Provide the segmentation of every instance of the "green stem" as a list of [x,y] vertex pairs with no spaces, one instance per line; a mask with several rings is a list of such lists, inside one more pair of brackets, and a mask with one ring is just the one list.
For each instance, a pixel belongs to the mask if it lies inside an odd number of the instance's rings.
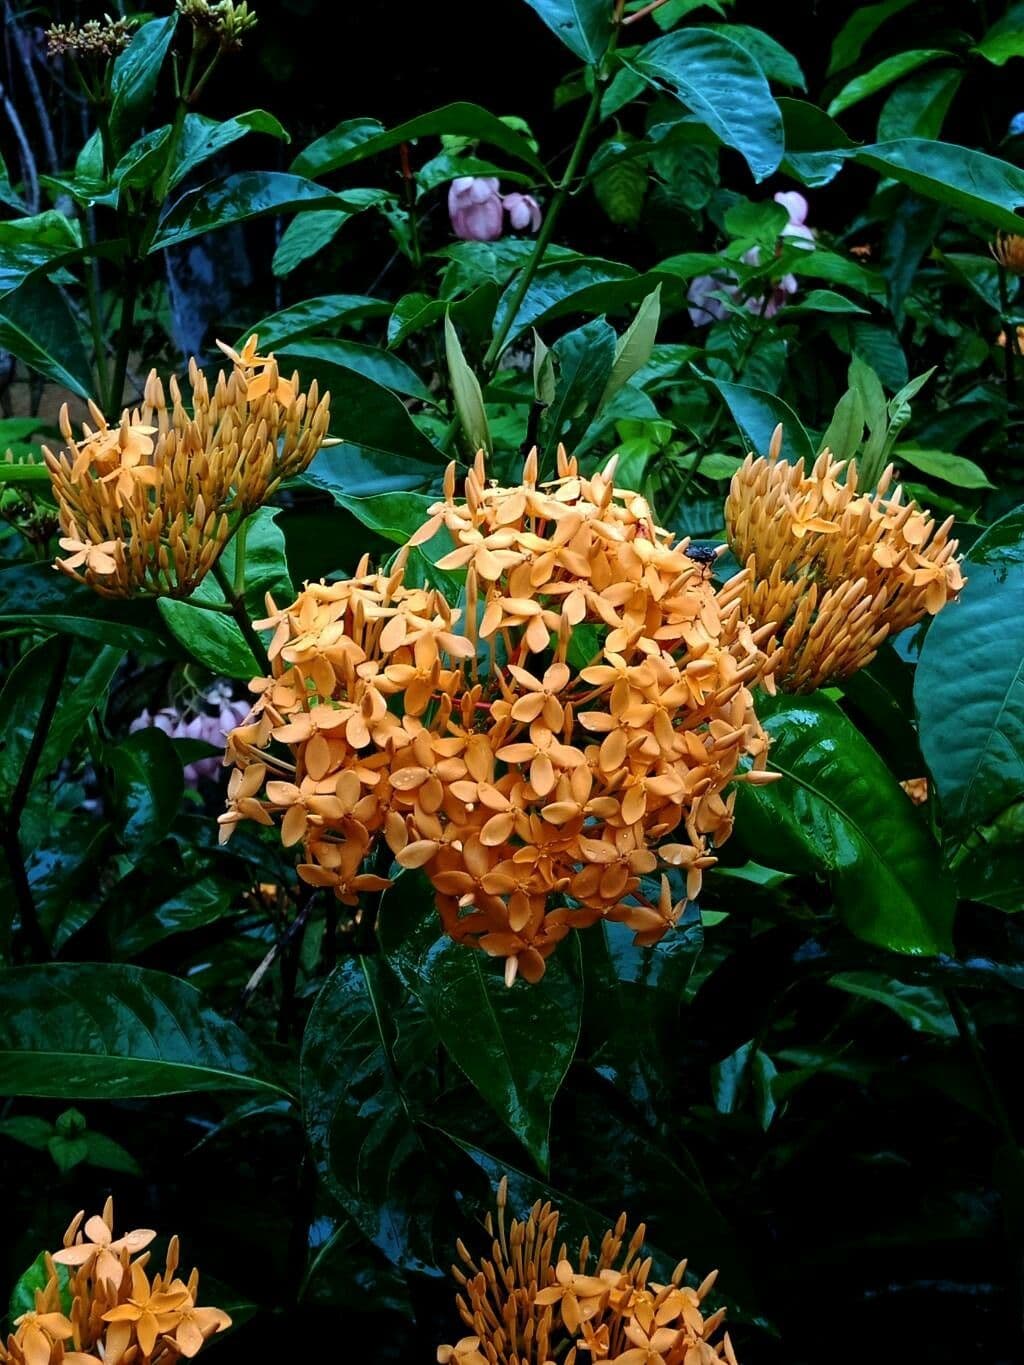
[[258,664],[266,674],[270,674],[270,664],[266,650],[258,636],[247,613],[243,599],[235,590],[219,560],[214,564],[212,572],[225,597],[231,612]]
[[40,923],[29,881],[20,840],[21,820],[64,684],[71,650],[71,637],[60,636],[55,666],[44,693],[37,722],[3,820],[2,843],[20,909],[20,924],[30,959],[43,960],[50,956],[50,949]]
[[235,561],[233,579],[233,586],[236,596],[241,598],[244,594],[246,549],[246,541],[249,521],[247,517],[240,525],[236,534],[235,547]]
[[106,359],[106,352],[100,316],[95,273],[95,260],[85,263],[85,272],[86,292],[94,352],[94,362],[97,387],[97,396],[100,407],[109,415],[111,407]]
[[551,240],[562,209],[569,196],[572,183],[576,175],[590,135],[598,118],[605,82],[595,75],[595,86],[580,130],[564,173],[557,185],[539,232],[533,252],[523,269],[502,323],[495,333],[483,360],[483,369],[488,376],[493,375],[506,340],[533,279]]
[[138,294],[138,263],[130,259],[125,265],[122,292],[122,306],[114,366],[109,389],[109,416],[114,419],[122,407],[131,343],[131,334]]
[[958,1032],[970,1056],[979,1080],[988,1099],[992,1118],[1003,1139],[1012,1149],[1017,1150],[1017,1141],[1009,1115],[1002,1100],[997,1084],[988,1064],[966,1007],[957,991],[950,989],[944,992]]

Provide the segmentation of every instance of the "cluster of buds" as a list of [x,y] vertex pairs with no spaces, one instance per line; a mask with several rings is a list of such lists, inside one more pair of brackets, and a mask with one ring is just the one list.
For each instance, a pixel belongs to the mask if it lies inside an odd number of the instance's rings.
[[185,403],[176,379],[169,380],[170,406],[155,371],[148,376],[141,406],[123,412],[119,425],[109,425],[96,405],[89,404],[93,425],[84,425],[82,438],[75,440],[65,405],[59,419],[68,448],[56,455],[43,447],[64,533],[59,545],[68,555],[55,566],[104,596],[160,595],[187,598],[213,566],[243,519],[271,496],[284,479],[304,471],[324,441],[329,419],[329,394],[319,398],[315,380],[306,393],[299,390],[298,375],[283,379],[272,355],[257,355],[257,337],[251,337],[241,353],[222,346],[234,364],[229,374],[219,373],[212,389],[193,359],[189,364],[190,400]]
[[106,14],[102,20],[90,20],[80,25],[72,24],[54,24],[45,30],[47,53],[50,57],[68,55],[76,58],[109,58],[117,55],[128,46],[136,20],[132,18],[113,18]]
[[652,1260],[641,1255],[645,1229],[642,1223],[630,1236],[625,1214],[605,1233],[595,1257],[585,1237],[574,1260],[564,1243],[555,1251],[560,1214],[549,1203],[536,1202],[524,1223],[513,1218],[506,1226],[507,1180],[499,1184],[496,1219],[488,1214],[484,1226],[491,1241],[490,1256],[476,1262],[460,1241],[457,1251],[464,1267],[451,1267],[461,1291],[455,1298],[460,1316],[472,1335],[437,1350],[439,1365],[547,1365],[551,1362],[604,1361],[609,1365],[710,1365],[721,1360],[738,1365],[727,1332],[716,1344],[711,1341],[725,1317],[724,1308],[705,1316],[703,1303],[718,1276],[714,1271],[695,1287],[685,1282],[687,1261],[680,1262],[665,1285],[651,1282]]
[[215,38],[224,53],[241,49],[243,35],[257,24],[257,16],[250,11],[247,2],[235,3],[231,0],[177,0],[177,11],[194,26],[197,35],[205,39]]
[[[151,1276],[146,1273],[151,1254],[145,1250],[157,1235],[152,1229],[136,1229],[115,1239],[112,1200],[108,1199],[102,1214],[86,1219],[78,1212],[66,1232],[62,1249],[45,1257],[47,1284],[35,1292],[35,1308],[14,1320],[14,1332],[0,1348],[1,1365],[109,1365],[171,1365],[182,1357],[193,1358],[211,1336],[231,1326],[231,1318],[220,1309],[198,1306],[198,1271],[193,1269],[186,1281],[178,1277],[179,1246],[177,1237],[170,1238],[164,1268]],[[67,1284],[62,1287],[58,1267],[67,1268]]]
[[[566,934],[604,917],[624,922],[648,945],[673,926],[732,827],[734,796],[723,791],[731,781],[766,782],[767,741],[754,713],[750,689],[769,662],[759,643],[772,629],[750,633],[742,609],[747,570],[715,592],[709,567],[656,525],[642,496],[613,486],[614,465],[587,480],[562,451],[556,481],[538,487],[536,452],[527,459],[522,484],[507,488],[488,483],[481,455],[467,477],[464,500],[456,500],[454,465],[446,472],[445,496],[409,544],[422,544],[446,527],[456,545],[437,567],[466,574],[462,608],[455,610],[440,591],[405,584],[402,551],[391,574],[371,573],[365,561],[352,580],[308,585],[297,601],[261,624],[276,631],[269,649],[273,676],[253,683],[260,695],[250,719],[230,735],[226,762],[235,764],[223,826],[225,838],[240,820],[280,821],[284,843],[304,845],[299,877],[355,906],[360,892],[383,889],[391,854],[401,867],[425,870],[445,929],[454,939],[506,959],[506,981],[540,979],[548,955]],[[681,873],[686,892],[674,897],[665,868]],[[384,861],[365,867],[382,833]]]
[[1000,232],[990,246],[990,252],[998,263],[1009,272],[1016,275],[1024,275],[1024,236],[1010,233]]
[[904,502],[900,486],[887,497],[894,470],[887,468],[873,493],[858,495],[856,462],[843,463],[823,451],[809,475],[780,459],[781,429],[775,432],[767,459],[749,456],[733,477],[725,509],[727,539],[738,560],[749,569],[742,596],[743,612],[758,623],[774,623],[778,634],[773,676],[786,691],[807,692],[846,677],[869,663],[884,639],[938,612],[959,592],[965,582],[956,555],[957,541],[949,538],[953,517],[937,527],[933,518],[912,501]]

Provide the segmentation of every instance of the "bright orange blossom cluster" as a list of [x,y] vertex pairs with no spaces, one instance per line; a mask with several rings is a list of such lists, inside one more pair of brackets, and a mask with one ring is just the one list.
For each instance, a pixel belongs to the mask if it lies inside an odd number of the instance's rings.
[[731,780],[766,781],[767,742],[754,713],[750,688],[770,663],[759,644],[771,627],[751,634],[740,608],[747,570],[716,591],[708,568],[656,525],[642,496],[613,486],[613,466],[589,479],[560,451],[557,480],[538,486],[536,453],[527,458],[522,484],[504,488],[488,482],[482,455],[467,476],[464,499],[456,500],[454,466],[446,474],[445,495],[410,544],[423,544],[445,526],[456,544],[437,567],[466,573],[462,607],[454,609],[440,591],[404,583],[404,551],[391,574],[371,572],[365,561],[347,582],[309,584],[294,603],[270,616],[272,676],[253,683],[260,697],[248,721],[229,735],[226,762],[234,764],[222,837],[242,819],[281,824],[284,843],[304,845],[300,877],[354,906],[361,892],[385,888],[391,853],[401,867],[425,869],[445,928],[454,939],[506,959],[506,980],[540,978],[548,955],[569,930],[605,917],[627,923],[644,945],[655,942],[676,922],[686,900],[648,878],[660,868],[680,868],[691,898],[732,826]]

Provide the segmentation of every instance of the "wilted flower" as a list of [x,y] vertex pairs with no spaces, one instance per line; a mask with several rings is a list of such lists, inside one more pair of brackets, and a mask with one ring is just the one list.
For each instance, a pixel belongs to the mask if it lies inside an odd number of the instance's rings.
[[541,209],[536,199],[531,195],[514,192],[503,197],[503,205],[513,228],[520,231],[528,229],[536,232],[541,224]]
[[82,438],[75,439],[65,404],[59,420],[68,449],[56,455],[43,447],[64,535],[59,544],[69,554],[55,566],[105,596],[156,595],[188,597],[214,564],[243,519],[272,496],[282,481],[306,468],[324,440],[329,419],[329,394],[320,399],[315,380],[307,393],[299,392],[298,376],[282,379],[273,356],[258,356],[253,336],[240,353],[224,348],[235,363],[231,375],[219,374],[213,392],[193,359],[189,364],[191,399],[185,403],[175,378],[170,379],[171,408],[154,370],[147,379],[141,407],[124,411],[119,424],[110,426],[95,404],[88,405],[93,425],[84,424]]
[[[151,1256],[145,1249],[157,1234],[145,1228],[114,1238],[113,1202],[108,1198],[102,1214],[83,1221],[84,1213],[78,1213],[65,1233],[63,1249],[43,1257],[47,1275],[46,1286],[35,1291],[35,1310],[21,1315],[14,1323],[15,1330],[0,1347],[1,1365],[94,1365],[98,1362],[145,1361],[150,1365],[171,1365],[182,1357],[193,1358],[211,1336],[231,1326],[231,1318],[219,1308],[197,1307],[198,1272],[193,1269],[186,1282],[177,1276],[179,1249],[177,1237],[170,1238],[163,1271],[150,1277],[145,1267]],[[66,1287],[61,1289],[57,1265],[70,1269]]]
[[503,205],[499,190],[499,182],[496,178],[459,177],[452,181],[448,197],[448,206],[452,229],[460,239],[470,241],[492,241],[501,237],[503,230]]
[[[733,272],[724,269],[715,273],[697,276],[691,282],[687,292],[689,315],[695,326],[702,326],[725,319],[729,311],[720,294],[739,302],[741,293],[737,277]],[[789,221],[781,230],[780,237],[806,240],[813,245],[814,233],[805,223],[809,207],[806,198],[797,191],[777,192],[773,200],[787,210]],[[743,305],[748,311],[767,318],[773,317],[783,305],[787,297],[797,292],[798,282],[793,273],[785,273],[772,287],[767,297],[761,292],[745,298]],[[743,264],[757,266],[761,261],[760,247],[753,246],[740,257]]]
[[[233,700],[226,684],[218,683],[204,696],[200,695],[184,706],[170,705],[151,714],[147,708],[129,724],[129,733],[153,727],[161,730],[171,738],[195,739],[219,748],[223,747],[226,735],[246,718],[251,707],[247,700]],[[196,788],[201,780],[214,781],[223,768],[221,759],[215,755],[188,763],[183,770],[186,786]]]
[[767,459],[749,456],[733,478],[726,506],[727,539],[737,558],[751,570],[742,594],[744,612],[760,625],[774,623],[778,645],[773,673],[785,690],[802,693],[847,676],[869,663],[883,640],[943,608],[965,583],[956,556],[957,542],[949,538],[953,517],[937,528],[933,518],[911,501],[904,504],[900,487],[886,497],[894,472],[889,466],[873,494],[858,494],[856,462],[843,463],[823,451],[809,475],[780,459],[781,430],[776,430]]
[[484,1224],[490,1254],[477,1263],[461,1241],[456,1246],[463,1267],[453,1266],[452,1273],[461,1289],[455,1300],[462,1321],[474,1335],[438,1349],[437,1361],[466,1365],[543,1365],[556,1359],[570,1365],[603,1360],[612,1365],[712,1365],[721,1360],[738,1365],[728,1334],[713,1342],[726,1314],[724,1308],[705,1316],[705,1301],[717,1279],[717,1271],[691,1285],[685,1281],[687,1262],[682,1260],[664,1285],[652,1281],[652,1260],[641,1255],[646,1228],[641,1224],[630,1236],[625,1213],[604,1235],[595,1256],[586,1237],[572,1260],[565,1245],[555,1251],[560,1215],[549,1203],[536,1202],[525,1221],[513,1219],[506,1225],[507,1179],[498,1188],[496,1219],[488,1213]]
[[1000,232],[990,246],[990,252],[999,264],[1014,275],[1024,275],[1024,235]]
[[918,777],[902,781],[900,785],[915,805],[922,805],[927,802],[929,795],[929,783],[927,777]]
[[[747,571],[715,592],[709,570],[655,523],[642,496],[613,486],[613,467],[587,480],[561,451],[557,481],[538,487],[536,451],[528,458],[521,485],[501,488],[488,482],[481,455],[467,477],[465,500],[456,500],[454,465],[445,476],[445,495],[409,544],[421,544],[444,525],[457,547],[437,563],[441,571],[466,573],[464,611],[454,609],[438,590],[405,585],[402,552],[391,574],[371,573],[365,560],[352,580],[309,585],[294,604],[271,615],[273,676],[253,683],[260,696],[251,718],[229,736],[227,759],[236,766],[223,823],[226,837],[240,820],[282,818],[283,842],[304,845],[299,877],[356,906],[359,892],[388,886],[380,865],[363,870],[381,836],[400,867],[424,869],[450,936],[506,960],[506,978],[538,979],[559,940],[602,917],[627,921],[643,942],[654,942],[673,925],[684,905],[649,878],[660,867],[684,869],[690,898],[732,826],[731,781],[765,781],[766,740],[754,714],[749,686],[769,663],[747,626],[740,607]],[[738,772],[744,755],[753,759],[753,772]]]
[[249,10],[247,2],[235,3],[231,0],[177,0],[177,8],[182,17],[192,24],[200,35],[216,38],[224,52],[241,49],[243,35],[257,24],[257,16]]

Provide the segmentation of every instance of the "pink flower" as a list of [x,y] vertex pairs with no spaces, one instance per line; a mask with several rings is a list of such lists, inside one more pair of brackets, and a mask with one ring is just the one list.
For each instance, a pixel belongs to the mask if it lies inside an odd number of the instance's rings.
[[[130,733],[149,728],[160,729],[171,738],[200,740],[221,749],[227,732],[243,722],[249,713],[250,702],[242,700],[232,700],[229,687],[219,682],[204,697],[197,699],[198,705],[213,708],[215,715],[201,709],[188,717],[173,706],[164,707],[152,715],[146,708],[129,726]],[[224,769],[220,757],[215,755],[188,764],[184,769],[184,779],[187,786],[196,788],[201,780],[215,780]]]
[[[736,277],[730,273],[696,276],[691,282],[687,293],[689,315],[695,326],[707,326],[728,316],[728,308],[721,299],[711,295],[724,294],[734,300],[739,300],[740,292]],[[805,197],[797,191],[776,192],[773,199],[787,211],[790,220],[781,230],[781,237],[801,239],[814,245],[814,232],[805,224],[809,206]],[[796,293],[799,288],[797,278],[789,272],[776,281],[766,302],[763,293],[749,295],[742,304],[751,313],[768,318],[775,316],[788,297]],[[740,257],[744,264],[758,266],[761,260],[760,249],[755,245]]]
[[537,200],[531,195],[515,192],[504,196],[503,205],[513,228],[520,231],[528,229],[536,233],[541,223],[541,211]]
[[494,178],[460,177],[451,182],[448,198],[449,213],[453,230],[458,237],[467,241],[493,241],[501,237],[503,229],[503,205],[499,190],[499,181]]

